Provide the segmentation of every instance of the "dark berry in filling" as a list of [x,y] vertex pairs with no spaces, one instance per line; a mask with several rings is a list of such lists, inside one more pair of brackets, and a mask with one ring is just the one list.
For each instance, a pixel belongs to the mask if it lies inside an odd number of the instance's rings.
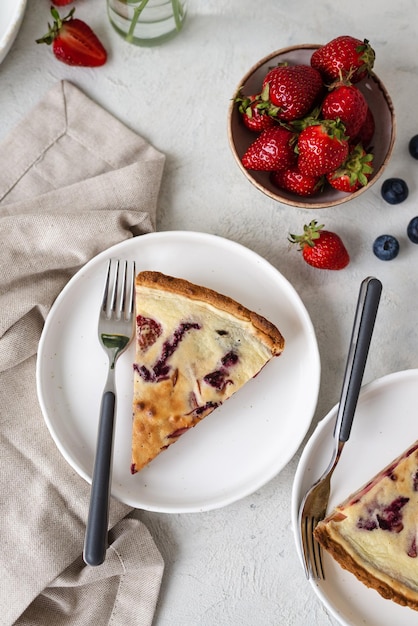
[[191,330],[198,330],[201,328],[199,324],[195,323],[182,323],[174,332],[172,338],[164,342],[160,356],[150,372],[144,365],[140,366],[136,364],[134,368],[143,379],[147,382],[159,382],[163,380],[167,380],[171,368],[167,361],[171,357],[186,334]]
[[228,378],[229,374],[229,368],[230,368],[237,364],[239,359],[237,354],[233,350],[224,355],[221,359],[221,366],[219,369],[212,372],[204,376],[203,380],[209,385],[213,387],[219,391],[224,391],[225,387],[229,384],[233,384],[232,380]]
[[411,544],[407,553],[409,557],[414,558],[418,557],[417,556],[417,550],[416,539],[417,538],[413,537]]
[[230,367],[238,362],[238,355],[232,351],[230,351],[221,359],[222,365],[226,367]]
[[162,327],[158,322],[151,318],[147,318],[138,314],[136,320],[137,338],[138,344],[141,350],[145,351],[152,345],[157,341],[162,332]]
[[359,518],[357,524],[357,528],[371,531],[377,528],[391,532],[399,533],[403,530],[402,509],[409,500],[409,498],[400,496],[388,505],[383,507],[377,505],[369,509],[370,516],[366,518]]
[[228,374],[227,370],[216,370],[204,376],[203,380],[209,385],[222,392],[228,384],[232,384],[232,380],[226,378]]

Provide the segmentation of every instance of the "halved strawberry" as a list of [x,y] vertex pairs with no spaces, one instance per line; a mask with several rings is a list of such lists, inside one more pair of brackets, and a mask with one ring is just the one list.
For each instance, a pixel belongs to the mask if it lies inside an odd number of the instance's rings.
[[298,166],[301,172],[306,175],[316,176],[320,176],[336,169],[344,162],[348,155],[349,150],[347,137],[344,133],[344,128],[338,121],[330,120],[325,120],[317,122],[306,128],[300,133],[297,144],[298,158]]
[[302,117],[312,109],[317,99],[322,92],[323,86],[321,75],[313,68],[308,65],[293,65],[281,64],[268,72],[263,81],[263,91],[264,97],[270,101],[273,106],[270,111],[270,114],[275,115],[282,121],[288,122],[296,119]]
[[350,137],[355,137],[359,132],[366,119],[368,107],[367,101],[361,91],[354,85],[341,82],[337,82],[335,87],[323,100],[321,112],[324,119],[340,119],[344,125],[346,130],[346,134]]
[[344,35],[336,38],[321,47],[312,54],[311,61],[311,66],[320,72],[323,77],[325,82],[330,83],[336,80],[341,76],[344,78],[350,75],[352,83],[356,83],[363,79],[373,68],[375,57],[375,53],[368,40],[364,39],[363,41],[348,35]]
[[53,25],[48,24],[49,30],[47,34],[35,42],[38,43],[45,43],[52,46],[54,54],[58,60],[69,65],[79,66],[94,67],[103,65],[107,59],[107,52],[98,38],[91,28],[84,21],[72,17],[75,11],[74,7],[66,17],[61,18],[57,10],[51,6],[51,14],[54,19]]
[[272,172],[271,177],[272,182],[280,188],[305,197],[314,195],[316,193],[321,191],[323,186],[323,177],[320,177],[302,174],[296,165],[293,167]]
[[279,126],[275,126],[262,132],[248,148],[242,158],[242,163],[246,169],[261,171],[270,171],[287,168],[295,163],[297,158],[294,148],[294,144],[296,135],[290,131]]
[[340,191],[351,193],[355,191],[361,187],[366,185],[373,171],[372,163],[373,159],[373,154],[367,154],[362,145],[358,143],[350,152],[345,162],[337,169],[333,172],[327,174],[326,178],[332,187]]

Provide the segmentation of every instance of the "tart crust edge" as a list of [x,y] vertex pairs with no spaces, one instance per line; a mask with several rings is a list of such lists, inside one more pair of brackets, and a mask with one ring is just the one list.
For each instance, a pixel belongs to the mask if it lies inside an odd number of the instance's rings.
[[136,287],[142,286],[153,289],[163,290],[171,293],[180,295],[190,299],[204,302],[213,306],[218,309],[226,312],[243,321],[251,322],[258,336],[269,348],[273,356],[277,356],[283,351],[285,344],[285,339],[275,325],[261,315],[255,312],[250,310],[230,297],[219,293],[209,288],[197,285],[184,279],[171,276],[155,271],[142,271],[137,274],[136,279]]
[[[374,572],[357,562],[342,544],[341,542],[331,536],[330,532],[324,524],[319,523],[314,532],[315,539],[322,545],[339,564],[344,569],[352,573],[361,582],[366,586],[378,592],[381,596],[385,598],[412,609],[418,611],[418,595],[411,589],[405,585],[401,585],[398,581],[392,580],[392,586],[376,576]],[[327,522],[332,521],[333,515],[327,518]]]

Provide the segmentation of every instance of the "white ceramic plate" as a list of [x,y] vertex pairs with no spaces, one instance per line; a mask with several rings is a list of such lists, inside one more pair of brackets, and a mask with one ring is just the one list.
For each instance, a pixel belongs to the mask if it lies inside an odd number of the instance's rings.
[[[99,407],[107,370],[106,357],[97,339],[97,322],[108,257],[135,259],[138,271],[150,269],[185,278],[227,294],[268,318],[279,327],[287,342],[284,353],[266,366],[260,374],[224,404],[137,474],[130,475],[130,457],[134,344],[120,357],[116,372],[118,403],[116,423],[112,493],[116,498],[134,507],[163,512],[186,512],[207,510],[223,506],[252,493],[276,475],[294,455],[308,429],[316,406],[320,376],[320,365],[317,344],[311,321],[297,293],[284,277],[265,260],[245,247],[214,235],[175,231],[144,235],[119,244],[96,257],[73,277],[56,301],[47,319],[39,346],[37,369],[38,396],[48,428],[63,456],[80,475],[90,482],[95,450]],[[303,394],[304,402],[296,401]]]
[[[412,444],[418,437],[416,403],[418,383],[418,368],[388,375],[364,387],[361,392],[349,442],[345,446],[339,463],[333,476],[329,510],[365,483]],[[326,575],[326,581],[311,581],[313,589],[332,615],[344,626],[358,626],[362,624],[369,626],[417,626],[417,613],[383,598],[376,592],[367,588],[351,574],[344,570],[325,552],[324,563]],[[296,472],[292,497],[292,519],[295,536],[297,538],[299,503],[310,485],[322,474],[331,456],[334,426],[337,410],[337,405],[318,425],[303,452]],[[298,553],[301,558],[299,544],[296,540]]]
[[3,61],[13,43],[21,24],[25,10],[27,0],[0,0],[0,63]]

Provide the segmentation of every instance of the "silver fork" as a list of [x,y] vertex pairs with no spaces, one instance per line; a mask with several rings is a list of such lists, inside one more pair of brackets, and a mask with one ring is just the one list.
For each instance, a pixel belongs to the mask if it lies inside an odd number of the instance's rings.
[[122,262],[116,259],[110,259],[108,263],[104,292],[99,316],[98,331],[99,340],[109,358],[109,367],[107,379],[102,398],[101,405],[89,510],[84,546],[83,558],[88,565],[97,566],[104,562],[107,546],[108,514],[110,490],[115,409],[116,403],[115,370],[117,359],[127,348],[133,337],[134,331],[134,299],[135,263]]
[[325,579],[322,558],[322,551],[320,545],[314,538],[313,533],[318,523],[325,518],[330,492],[331,477],[340,458],[344,445],[348,441],[357,404],[377,312],[380,300],[382,285],[379,280],[373,277],[368,277],[362,281],[360,288],[350,344],[337,416],[334,429],[334,436],[335,444],[331,460],[326,470],[307,492],[300,505],[298,518],[299,524],[300,542],[306,576],[318,579]]

